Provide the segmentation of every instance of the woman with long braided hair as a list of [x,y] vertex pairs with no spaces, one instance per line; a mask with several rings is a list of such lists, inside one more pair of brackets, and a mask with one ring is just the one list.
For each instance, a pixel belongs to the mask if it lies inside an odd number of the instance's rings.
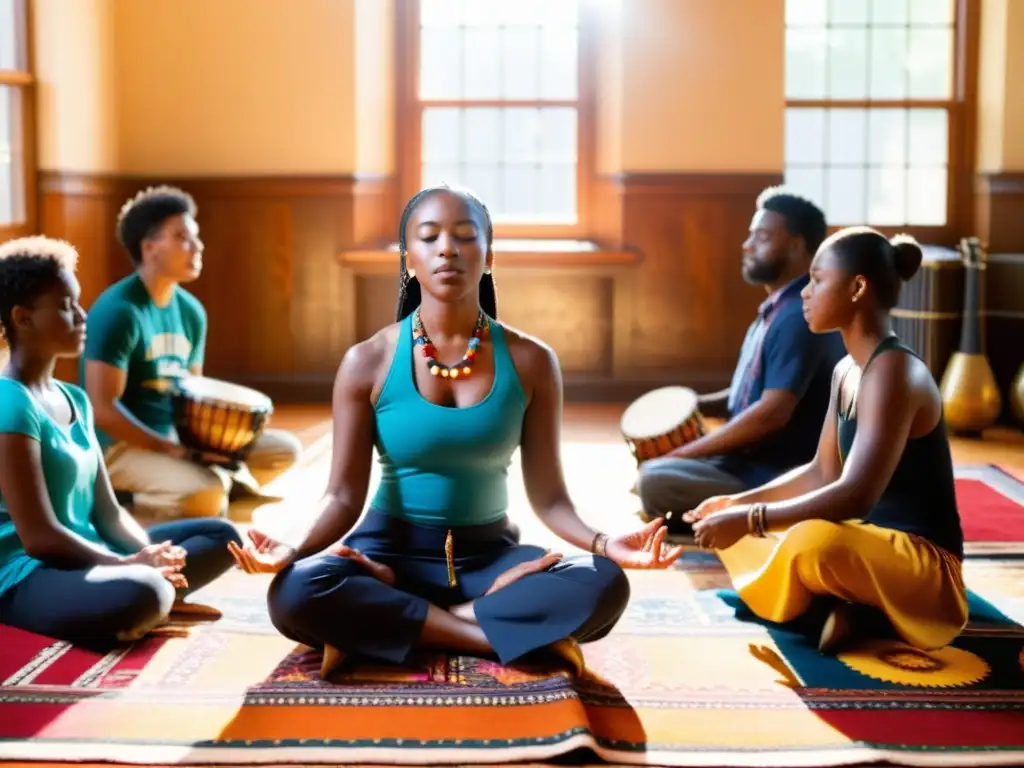
[[[232,548],[242,569],[252,572],[277,572],[268,596],[273,624],[286,636],[324,651],[324,676],[349,653],[402,663],[414,649],[428,647],[496,657],[504,664],[545,647],[572,661],[580,673],[584,670],[578,644],[604,637],[618,621],[629,598],[629,583],[621,568],[665,568],[682,552],[661,550],[666,531],[659,520],[629,535],[610,537],[591,528],[579,517],[566,489],[560,459],[562,387],[558,361],[549,347],[498,322],[493,275],[493,228],[486,206],[466,192],[440,187],[422,190],[406,206],[399,228],[401,260],[397,322],[350,349],[341,364],[335,385],[333,467],[322,509],[303,540],[294,547],[270,547],[265,535],[254,533],[244,549]],[[565,541],[591,554],[570,557],[519,543],[507,516],[507,471],[515,449],[520,449],[527,494],[541,521]],[[374,446],[381,457],[382,480],[361,522]]]

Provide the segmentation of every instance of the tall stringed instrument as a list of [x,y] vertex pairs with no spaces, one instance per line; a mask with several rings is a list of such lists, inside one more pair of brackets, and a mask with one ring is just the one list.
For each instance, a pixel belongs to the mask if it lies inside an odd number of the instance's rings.
[[964,305],[959,350],[951,356],[941,380],[940,388],[947,426],[954,432],[977,433],[993,425],[999,417],[1002,407],[1002,399],[993,371],[986,355],[982,319],[985,303],[984,277],[987,264],[987,255],[982,248],[978,238],[962,238],[960,245],[965,271]]

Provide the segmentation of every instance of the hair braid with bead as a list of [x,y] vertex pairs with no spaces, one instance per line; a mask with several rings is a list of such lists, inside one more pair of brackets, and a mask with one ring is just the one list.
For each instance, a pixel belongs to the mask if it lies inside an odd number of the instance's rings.
[[[485,204],[470,192],[445,185],[440,185],[423,189],[411,198],[405,207],[400,219],[398,240],[400,255],[400,281],[396,315],[396,320],[401,321],[411,314],[422,301],[422,293],[420,283],[415,277],[410,278],[407,266],[407,242],[406,231],[410,218],[420,203],[433,194],[444,192],[458,196],[477,210],[484,220],[487,248],[491,249],[493,242],[493,226],[489,212]],[[479,286],[479,300],[482,310],[493,319],[497,319],[496,292],[493,274],[486,273],[482,276]]]

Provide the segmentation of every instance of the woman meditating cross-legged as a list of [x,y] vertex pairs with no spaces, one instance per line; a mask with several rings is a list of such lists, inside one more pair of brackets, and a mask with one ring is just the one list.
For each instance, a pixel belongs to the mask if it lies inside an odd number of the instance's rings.
[[825,600],[818,644],[823,653],[835,653],[858,634],[873,631],[873,625],[922,650],[941,648],[956,638],[967,621],[967,598],[962,572],[963,536],[954,488],[953,466],[938,387],[926,365],[889,330],[889,312],[897,301],[901,280],[909,280],[921,264],[922,252],[911,238],[899,237],[890,242],[875,230],[851,227],[823,242],[812,263],[809,283],[802,293],[808,325],[815,334],[839,329],[849,354],[835,367],[831,402],[815,460],[767,485],[736,496],[711,498],[687,515],[695,524],[695,539],[700,546],[717,550],[741,598],[756,615],[774,622],[789,622]]
[[227,571],[233,561],[226,544],[241,541],[233,525],[223,519],[181,521],[153,527],[147,534],[116,501],[95,435],[92,409],[83,389],[53,378],[56,359],[80,355],[85,341],[85,313],[79,304],[79,286],[73,273],[78,255],[70,244],[39,237],[8,241],[0,247],[0,325],[11,348],[11,357],[0,378],[0,622],[53,638],[99,646],[136,639],[165,620],[173,609],[216,616],[216,610],[183,602],[185,596]]
[[[255,532],[243,551],[232,546],[240,565],[249,572],[277,572],[268,595],[271,620],[284,635],[325,652],[324,676],[343,655],[356,654],[402,664],[414,648],[433,648],[496,656],[504,664],[547,646],[580,664],[577,642],[597,640],[612,630],[626,606],[630,587],[621,567],[665,568],[683,551],[661,551],[666,531],[659,520],[629,535],[610,538],[583,523],[567,493],[560,460],[561,380],[557,359],[548,347],[496,321],[491,222],[485,206],[470,194],[442,187],[426,189],[410,200],[400,222],[401,284],[397,322],[347,351],[335,383],[333,467],[321,512],[295,550],[269,551],[264,536]],[[564,540],[594,554],[570,557],[519,544],[507,516],[507,470],[518,447],[529,500],[544,524]],[[382,480],[364,518],[351,534],[363,510],[375,444],[381,457]]]

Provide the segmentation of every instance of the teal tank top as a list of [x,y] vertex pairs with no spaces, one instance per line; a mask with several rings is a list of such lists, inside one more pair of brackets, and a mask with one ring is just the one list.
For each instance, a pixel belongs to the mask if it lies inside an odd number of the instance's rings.
[[494,361],[494,380],[489,394],[477,404],[464,408],[438,406],[424,398],[415,385],[412,313],[402,321],[393,361],[374,410],[376,431],[375,442],[382,470],[381,482],[372,501],[371,507],[417,524],[451,527],[488,524],[505,516],[508,502],[507,479],[512,455],[520,445],[526,398],[509,352],[503,326],[488,318]]

